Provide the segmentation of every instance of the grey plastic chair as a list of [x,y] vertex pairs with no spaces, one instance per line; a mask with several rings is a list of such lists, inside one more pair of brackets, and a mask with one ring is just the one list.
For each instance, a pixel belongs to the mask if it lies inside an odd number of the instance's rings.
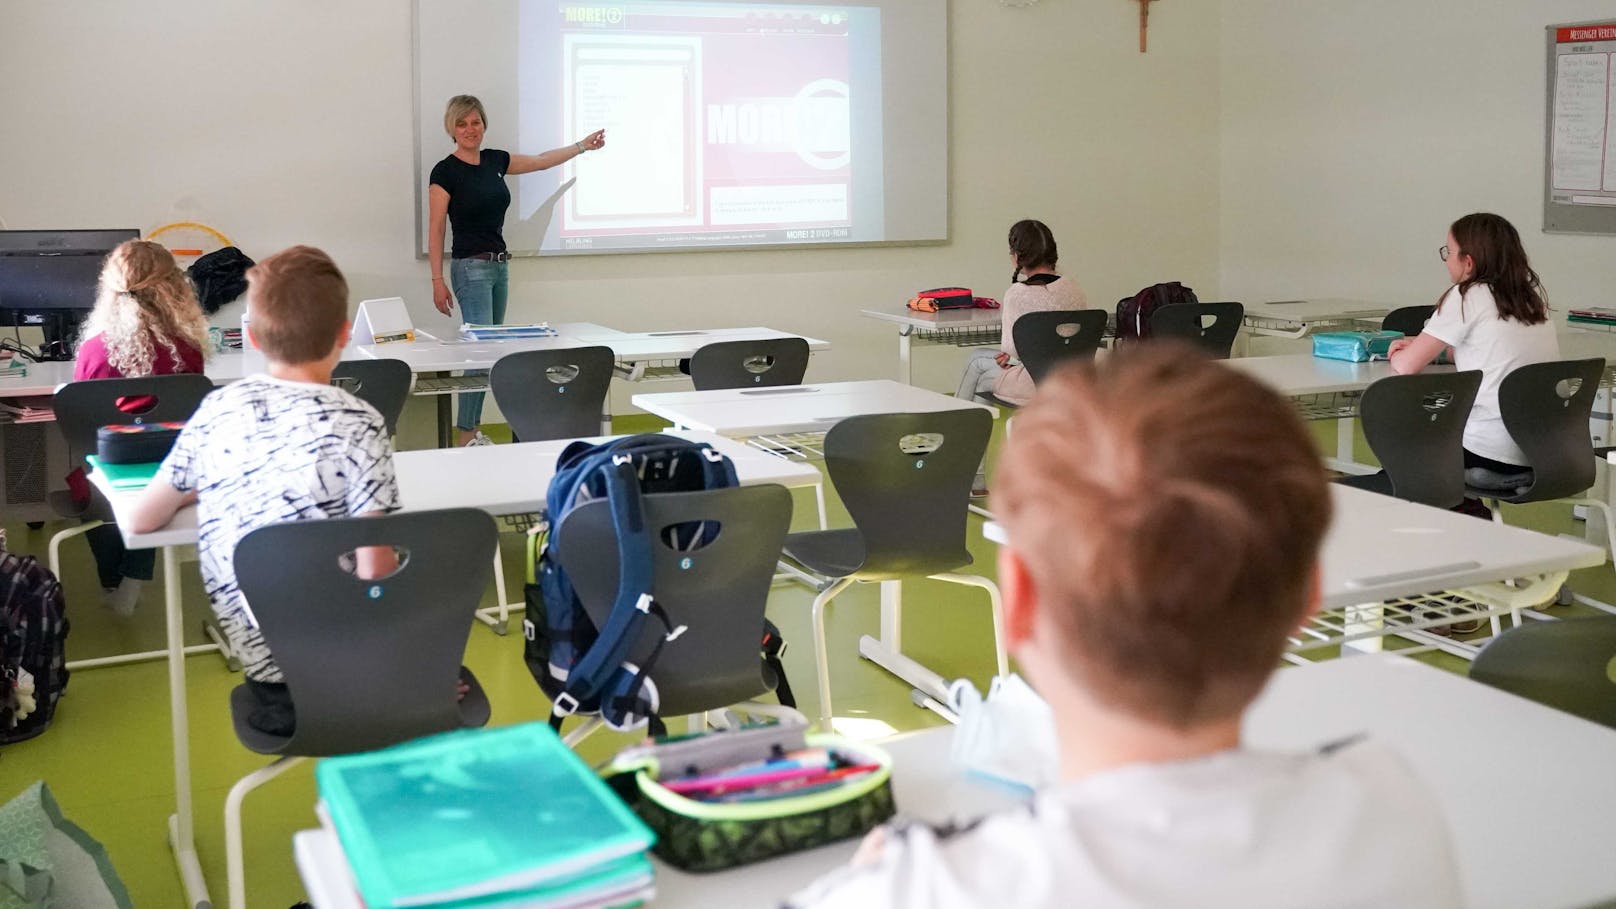
[[1007,659],[998,631],[1002,626],[999,593],[993,582],[984,577],[953,573],[973,560],[966,546],[966,517],[972,480],[983,456],[993,423],[987,410],[975,408],[931,413],[856,416],[837,422],[825,436],[824,453],[829,476],[856,526],[851,528],[790,534],[785,541],[785,555],[805,568],[836,580],[816,596],[812,614],[822,730],[830,732],[832,715],[824,613],[833,599],[854,582],[893,581],[909,577],[927,577],[984,588],[990,594],[998,672],[1007,672]]
[[489,385],[498,406],[510,425],[514,439],[521,441],[540,441],[601,435],[602,416],[616,358],[609,347],[593,346],[566,349],[525,351],[507,355],[495,362],[489,377]]
[[1382,319],[1381,330],[1400,332],[1407,337],[1414,337],[1422,333],[1424,326],[1434,312],[1435,305],[1418,305],[1398,308],[1391,311]]
[[[765,609],[775,569],[791,521],[792,503],[788,490],[775,484],[643,496],[645,517],[656,538],[651,592],[675,626],[685,625],[688,630],[664,646],[652,670],[662,717],[698,714],[747,702],[776,689],[778,682],[760,656]],[[602,628],[610,612],[618,585],[618,556],[609,503],[601,500],[580,506],[565,516],[557,554],[589,616]],[[675,549],[666,542],[667,528],[703,521],[717,523],[717,537],[692,552]],[[661,623],[645,623],[640,640],[630,648],[628,660],[643,666],[662,632]],[[571,744],[590,729],[580,729],[567,737]]]
[[797,385],[803,381],[810,355],[808,341],[797,337],[720,342],[704,345],[691,356],[689,372],[697,391],[740,388]]
[[1068,359],[1092,359],[1102,344],[1108,316],[1104,310],[1085,309],[1029,312],[1019,317],[1012,327],[1012,336],[1017,354],[1035,384],[1040,383],[1051,369]]
[[409,394],[413,378],[412,371],[406,362],[396,359],[378,359],[374,360],[341,360],[333,370],[333,384],[344,388],[375,408],[384,419],[389,435],[396,434],[399,419]]
[[[86,455],[96,452],[98,431],[102,426],[187,421],[214,386],[206,376],[198,374],[174,374],[161,376],[75,381],[60,387],[52,398],[56,424],[65,439],[69,466],[82,466]],[[87,522],[56,533],[49,542],[48,556],[52,573],[61,578],[59,551],[62,542],[113,519],[111,506],[93,486],[89,506],[79,508],[67,490],[52,491],[46,496],[53,509],[64,517],[81,518]],[[119,401],[150,397],[149,406],[137,414],[119,408]]]
[[[493,518],[476,509],[449,509],[369,517],[292,522],[267,526],[249,533],[236,547],[234,563],[240,587],[285,678],[296,714],[296,729],[289,737],[264,733],[246,723],[256,700],[244,684],[231,691],[230,704],[236,736],[251,752],[281,756],[275,762],[240,779],[230,791],[225,806],[230,909],[245,906],[240,808],[247,794],[305,758],[368,751],[455,728],[486,725],[490,715],[489,703],[475,679],[461,667],[475,608],[488,579],[496,536]],[[344,569],[338,558],[359,547],[391,545],[405,552],[399,571],[384,579],[362,580]],[[464,679],[471,689],[460,701],[456,699],[456,679]]]
[[1616,680],[1611,669],[1616,663],[1616,617],[1602,616],[1533,623],[1509,630],[1489,642],[1474,659],[1469,674],[1471,679],[1616,729]]
[[[1244,308],[1240,302],[1200,302],[1176,304],[1161,307],[1150,316],[1151,338],[1178,338],[1192,342],[1217,359],[1228,359],[1233,343],[1242,327]],[[1211,318],[1211,324],[1203,325],[1202,318]]]
[[1427,373],[1389,376],[1371,383],[1360,400],[1360,419],[1365,436],[1382,467],[1381,474],[1340,478],[1338,483],[1436,507],[1453,508],[1464,499],[1463,432],[1481,382],[1481,371],[1472,370],[1458,373]]

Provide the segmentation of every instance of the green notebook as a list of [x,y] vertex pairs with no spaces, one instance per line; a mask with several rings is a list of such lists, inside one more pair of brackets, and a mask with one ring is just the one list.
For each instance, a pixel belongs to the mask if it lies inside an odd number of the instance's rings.
[[[320,794],[366,904],[373,909],[435,905],[528,891],[541,903],[553,888],[559,905],[571,904],[617,879],[641,877],[647,866],[624,860],[643,857],[655,836],[542,721],[495,729],[454,731],[374,752],[326,759],[315,770]],[[574,887],[584,892],[562,895]]]
[[96,472],[104,474],[114,489],[140,489],[146,487],[154,477],[161,465],[162,461],[152,462],[117,464],[103,463],[96,455],[87,455],[85,460]]

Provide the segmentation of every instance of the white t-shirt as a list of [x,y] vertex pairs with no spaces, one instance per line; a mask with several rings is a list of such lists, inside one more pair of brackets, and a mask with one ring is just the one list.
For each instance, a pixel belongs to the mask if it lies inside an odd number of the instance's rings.
[[197,492],[200,570],[211,605],[228,640],[243,662],[247,677],[261,683],[283,680],[238,589],[233,560],[237,543],[252,530],[272,523],[395,511],[401,506],[392,461],[392,445],[382,417],[368,404],[340,388],[255,375],[208,394],[187,424],[155,478],[182,492]]
[[1398,758],[1382,746],[1358,743],[1311,754],[1287,754],[1237,749],[1190,761],[1129,766],[1047,790],[1024,808],[990,817],[963,829],[937,829],[917,824],[889,829],[883,854],[876,864],[837,871],[787,902],[794,909],[845,907],[904,909],[1186,907],[1310,907],[1392,907],[1420,909],[1461,906],[1462,900],[1447,829],[1440,809]]
[[1483,378],[1463,435],[1464,448],[1475,454],[1505,463],[1526,466],[1528,459],[1504,427],[1499,405],[1499,388],[1506,374],[1520,366],[1559,359],[1558,339],[1551,321],[1532,325],[1500,318],[1491,287],[1477,283],[1461,297],[1457,285],[1446,294],[1423,331],[1454,348],[1454,363],[1459,370],[1480,370]]

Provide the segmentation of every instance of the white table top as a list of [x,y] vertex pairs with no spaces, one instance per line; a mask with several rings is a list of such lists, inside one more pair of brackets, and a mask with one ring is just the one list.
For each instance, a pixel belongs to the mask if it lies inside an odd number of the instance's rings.
[[866,309],[861,312],[866,317],[915,329],[928,331],[976,328],[999,325],[1001,321],[1001,309],[980,309],[975,307],[967,309],[945,310],[933,314],[905,309],[889,310]]
[[[417,373],[490,368],[501,356],[526,350],[557,349],[597,345],[610,347],[616,359],[631,361],[687,358],[704,345],[721,341],[767,339],[798,336],[791,333],[763,327],[641,332],[624,332],[591,323],[559,323],[552,326],[557,332],[555,337],[472,342],[453,339],[445,340],[429,336],[409,342],[357,346],[353,349],[371,358],[401,358]],[[830,343],[820,339],[807,338],[811,350],[826,350]]]
[[[456,507],[475,507],[497,515],[542,511],[548,485],[561,452],[572,440],[399,452],[393,456],[401,500],[405,510],[429,510]],[[810,465],[787,461],[728,438],[700,432],[680,431],[669,434],[709,444],[732,459],[742,485],[776,483],[789,487],[811,486],[821,482],[820,473]],[[193,544],[197,538],[196,508],[192,506],[181,510],[166,528],[149,534],[122,533],[127,545],[134,549]],[[141,490],[115,490],[106,485],[103,476],[92,471],[90,478],[109,500],[121,529],[127,525],[122,516],[139,500]],[[611,438],[602,436],[586,440],[596,442]]]
[[[1322,546],[1323,608],[1331,609],[1545,573],[1597,566],[1605,562],[1604,550],[1581,542],[1491,522],[1358,489],[1331,484],[1335,515]],[[989,521],[982,532],[989,539],[1003,544],[1008,539],[1003,525]]]
[[1243,371],[1288,396],[1356,391],[1361,391],[1377,379],[1396,374],[1389,363],[1383,360],[1359,363],[1315,357],[1311,353],[1273,356],[1233,358],[1225,361],[1230,367]]
[[[1616,831],[1616,786],[1610,783],[1610,768],[1616,765],[1616,732],[1400,657],[1386,655],[1353,657],[1279,671],[1246,718],[1245,736],[1248,746],[1302,751],[1364,732],[1398,750],[1430,788],[1447,816],[1469,907],[1585,906],[1616,893],[1616,866],[1604,855]],[[974,818],[1019,801],[1013,791],[962,774],[945,757],[953,729],[945,727],[895,738],[885,744],[897,763],[892,782],[900,814],[934,823]],[[857,842],[850,841],[725,872],[693,876],[657,864],[657,906],[770,906],[851,857]],[[340,852],[328,831],[311,829],[294,835],[294,852],[315,909],[358,909]]]
[[733,389],[634,395],[631,400],[635,406],[682,426],[737,438],[782,433],[825,431],[840,420],[851,416],[886,413],[925,413],[979,407],[997,416],[997,408],[973,403],[892,380],[865,380],[859,381],[748,389]]
[[1299,324],[1315,321],[1325,321],[1356,317],[1381,317],[1396,307],[1388,304],[1356,299],[1336,298],[1313,298],[1305,300],[1291,300],[1269,301],[1245,304],[1245,317],[1295,322]]

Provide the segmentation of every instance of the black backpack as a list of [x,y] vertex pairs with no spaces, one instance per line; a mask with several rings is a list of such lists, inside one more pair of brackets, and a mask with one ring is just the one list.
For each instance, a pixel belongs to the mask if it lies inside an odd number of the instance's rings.
[[1141,340],[1151,336],[1150,320],[1155,311],[1167,305],[1199,302],[1194,291],[1178,282],[1156,284],[1143,289],[1133,296],[1119,301],[1116,312],[1116,334],[1119,341]]
[[[61,586],[53,574],[32,556],[0,552],[0,745],[29,739],[46,730],[68,682],[64,644],[69,628]],[[35,709],[19,720],[21,686],[27,685],[31,677]]]
[[229,246],[202,256],[193,263],[187,272],[204,313],[211,315],[217,312],[225,305],[239,298],[247,289],[246,271],[256,264],[237,247]]

